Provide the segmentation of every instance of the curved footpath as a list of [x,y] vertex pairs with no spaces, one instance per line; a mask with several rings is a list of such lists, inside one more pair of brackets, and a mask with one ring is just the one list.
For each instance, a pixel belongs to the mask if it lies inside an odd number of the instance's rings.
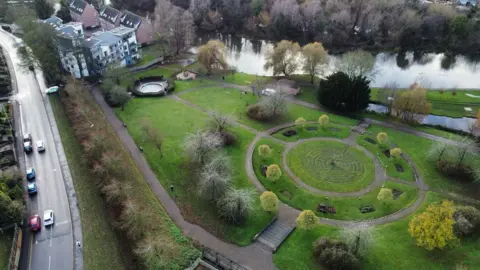
[[[217,238],[199,226],[188,222],[184,219],[177,205],[157,179],[141,152],[123,124],[116,116],[112,108],[106,104],[98,87],[92,86],[94,97],[104,112],[106,118],[122,141],[137,165],[145,180],[161,203],[166,211],[175,223],[188,237],[242,265],[254,269],[276,269],[271,252],[266,250],[259,245],[255,243],[245,247],[241,247],[227,243]],[[280,129],[294,125],[294,123],[286,123],[262,132],[232,120],[233,124],[238,125],[256,134],[248,147],[245,162],[245,168],[249,179],[259,191],[264,191],[265,189],[254,172],[252,158],[257,143],[263,136],[281,143],[286,144],[285,142],[269,135]],[[372,225],[389,223],[409,215],[417,209],[425,199],[426,187],[419,176],[416,183],[411,183],[419,188],[419,195],[416,201],[408,207],[390,215],[375,219],[366,222]],[[280,202],[278,221],[294,226],[296,218],[300,211]],[[427,138],[452,144],[456,144],[457,142],[411,129],[407,132]],[[321,218],[319,223],[335,226],[348,226],[355,223],[354,221],[345,221]],[[208,111],[175,95],[168,96],[202,112]],[[404,131],[405,127],[399,128],[394,125],[379,122],[375,124]],[[246,88],[228,84],[223,84],[229,87],[246,90]],[[208,87],[208,86],[189,89],[182,92],[193,91]],[[308,103],[308,107],[319,109],[316,105]],[[291,101],[300,105],[305,105],[303,101],[299,103]]]

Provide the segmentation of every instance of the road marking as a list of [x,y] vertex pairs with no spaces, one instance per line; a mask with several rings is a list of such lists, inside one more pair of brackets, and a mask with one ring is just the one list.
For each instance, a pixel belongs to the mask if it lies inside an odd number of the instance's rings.
[[[33,239],[35,236],[36,235],[32,233],[30,238],[29,249],[29,253],[28,266],[28,270],[30,270],[31,266],[32,255],[33,251]],[[36,240],[35,245],[37,242]]]
[[53,227],[50,231],[50,239],[49,244],[51,248],[52,245],[52,241]]
[[51,256],[49,256],[49,264],[48,269],[50,270],[51,268]]

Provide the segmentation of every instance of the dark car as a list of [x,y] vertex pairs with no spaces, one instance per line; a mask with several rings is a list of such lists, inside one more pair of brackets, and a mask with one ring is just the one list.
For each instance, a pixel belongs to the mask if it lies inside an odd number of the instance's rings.
[[32,140],[31,134],[27,133],[23,135],[23,139],[24,151],[27,153],[31,153],[33,151]]
[[29,226],[31,231],[37,231],[41,230],[41,220],[39,216],[40,215],[33,215],[35,216],[31,216],[29,220]]
[[29,195],[33,195],[37,193],[38,192],[37,185],[35,182],[31,182],[27,184],[28,193]]
[[31,180],[35,178],[36,176],[34,168],[29,168],[31,169],[27,169],[26,174],[27,180]]

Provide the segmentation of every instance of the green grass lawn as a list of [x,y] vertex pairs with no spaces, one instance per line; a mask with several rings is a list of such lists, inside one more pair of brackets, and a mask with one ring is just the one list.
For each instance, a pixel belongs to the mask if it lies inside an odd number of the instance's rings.
[[[382,165],[386,167],[386,171],[388,176],[405,180],[410,181],[415,181],[414,175],[411,167],[405,159],[401,157],[397,159],[392,157],[388,158],[384,152],[390,150],[386,147],[382,147],[377,144],[374,144],[366,140],[367,139],[374,140],[372,141],[376,142],[376,134],[365,134],[363,135],[358,135],[356,139],[357,143],[365,148],[378,157]],[[397,171],[395,164],[399,165],[403,168],[404,172]]]
[[5,269],[8,265],[8,261],[10,254],[13,241],[13,233],[14,233],[13,229],[11,230],[5,231],[2,233],[0,233],[0,269]]
[[82,222],[84,261],[86,269],[122,269],[126,268],[125,261],[129,259],[126,255],[122,253],[120,241],[110,225],[109,220],[109,212],[104,203],[102,196],[92,179],[95,177],[82,159],[83,153],[81,146],[75,138],[69,121],[64,112],[64,110],[58,95],[49,95],[50,99],[66,156],[68,161],[79,204],[80,215]]
[[233,74],[229,73],[228,72],[226,76],[225,74],[225,82],[233,84],[247,86],[254,85],[258,83],[259,85],[263,85],[270,81],[274,80],[274,78],[270,77],[253,75],[239,72]]
[[[346,138],[350,135],[350,128],[346,127],[343,125],[339,125],[331,124],[327,127],[323,128],[318,124],[307,124],[304,128],[296,126],[288,127],[290,128],[281,129],[271,135],[274,137],[288,142],[293,142],[299,139],[305,139],[319,137],[330,137],[337,138],[341,139]],[[282,133],[288,130],[294,130],[298,133],[296,135],[288,137],[283,135]],[[308,128],[317,128],[317,130],[308,130]]]
[[350,147],[346,144],[334,141],[307,141],[299,144],[290,151],[287,156],[287,161],[288,165],[294,174],[300,178],[304,183],[310,186],[321,190],[342,192],[346,192],[360,190],[370,184],[374,181],[374,173],[375,171],[373,161],[360,150],[353,147]]
[[[427,93],[427,99],[432,103],[432,107],[431,114],[444,116],[455,117],[475,117],[476,112],[480,109],[480,98],[477,98],[469,96],[466,94],[480,96],[480,90],[455,90],[457,91],[449,90],[444,91],[438,90],[429,90]],[[379,93],[383,90],[377,88],[371,88],[371,101],[381,101]],[[464,107],[468,107],[472,108],[472,112],[465,111]],[[406,91],[404,90],[397,90],[400,91]]]
[[472,186],[453,179],[450,179],[439,173],[433,163],[428,160],[428,151],[433,143],[436,143],[431,140],[395,130],[373,125],[369,127],[368,132],[372,134],[376,134],[379,132],[385,132],[389,135],[389,140],[393,142],[405,152],[412,159],[424,181],[429,187],[455,192],[464,192],[470,190]]
[[224,87],[213,87],[211,88],[205,88],[197,91],[193,91],[179,95],[180,98],[187,100],[203,108],[213,110],[225,115],[230,114],[238,121],[242,123],[258,130],[264,130],[286,122],[292,122],[299,117],[305,118],[306,120],[317,121],[321,115],[326,114],[330,117],[330,122],[340,124],[354,125],[359,121],[357,120],[322,112],[302,106],[293,104],[288,104],[288,113],[282,118],[272,122],[264,123],[251,119],[247,116],[246,111],[248,106],[254,104],[259,101],[258,97],[249,93],[250,94],[243,95],[240,90]]
[[[130,133],[138,145],[143,147],[145,156],[150,166],[163,186],[167,187],[171,185],[175,186],[175,192],[171,194],[176,200],[185,218],[193,222],[200,224],[215,234],[239,245],[246,245],[250,243],[253,236],[271,220],[272,216],[260,209],[259,199],[256,200],[254,211],[250,214],[244,226],[232,226],[219,219],[214,206],[199,198],[195,183],[195,177],[187,166],[183,149],[184,138],[189,133],[205,127],[208,116],[175,100],[166,98],[143,98],[133,100],[125,107],[125,111],[117,110],[118,115],[122,121],[128,125]],[[232,127],[232,132],[237,136],[238,142],[233,146],[229,147],[225,150],[230,158],[232,168],[233,186],[240,188],[253,188],[249,182],[244,169],[245,150],[255,135],[239,127]],[[162,159],[153,146],[144,143],[139,123],[143,118],[149,119],[162,133],[164,138]]]
[[193,88],[211,86],[213,87],[219,84],[215,81],[202,78],[198,78],[200,79],[186,81],[182,81],[176,80],[175,83],[175,87],[174,94],[177,94],[186,90]]
[[121,81],[120,84],[124,87],[132,86],[134,81],[142,77],[157,76],[163,76],[166,78],[168,78],[174,75],[175,75],[181,71],[181,67],[177,64],[173,64],[173,65],[162,66],[160,67],[156,67],[146,70],[139,72],[133,73],[129,73],[124,76]]
[[[467,240],[462,240],[460,246],[451,250],[447,250],[440,252],[429,252],[421,248],[416,246],[414,241],[410,236],[408,232],[408,224],[412,216],[409,216],[396,222],[380,226],[374,228],[374,243],[363,260],[363,269],[385,269],[389,270],[402,269],[423,269],[427,270],[448,269],[454,269],[457,264],[462,263],[470,269],[477,269],[480,262],[480,256],[477,255],[480,248],[480,241],[478,241],[478,236]],[[310,231],[306,231],[297,229],[291,234],[274,255],[274,261],[277,267],[281,270],[285,270],[296,269],[300,270],[319,269],[312,255],[312,245],[315,240],[321,237],[337,237],[340,233],[338,228],[323,225],[319,225],[318,227]],[[431,203],[443,200],[438,194],[429,192],[425,201],[417,212],[418,213],[422,211]]]
[[[314,194],[298,186],[284,173],[280,179],[275,182],[266,179],[261,173],[261,165],[278,164],[282,169],[281,162],[281,154],[284,150],[284,146],[269,139],[262,139],[257,145],[257,147],[262,144],[268,144],[272,149],[272,154],[270,158],[262,160],[255,151],[253,158],[253,162],[256,175],[266,188],[266,189],[276,193],[280,200],[291,206],[300,210],[312,210],[319,216],[333,219],[348,220],[366,220],[381,217],[398,211],[413,203],[417,197],[417,189],[411,186],[389,181],[385,182],[385,187],[390,188],[396,188],[405,192],[396,200],[386,201],[380,201],[376,198],[381,187],[376,188],[366,195],[358,197],[327,197]],[[337,214],[325,214],[316,211],[316,206],[321,203],[324,203],[335,206],[337,210]],[[374,212],[363,214],[359,212],[359,206],[369,204],[373,205],[376,209]]]
[[302,85],[301,87],[300,85],[301,91],[301,93],[297,96],[296,97],[297,99],[312,103],[313,104],[318,104],[317,95],[318,87],[316,86],[306,86]]

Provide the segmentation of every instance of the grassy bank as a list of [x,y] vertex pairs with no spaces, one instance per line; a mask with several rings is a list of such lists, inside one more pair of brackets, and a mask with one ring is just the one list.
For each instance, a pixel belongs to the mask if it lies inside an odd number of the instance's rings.
[[8,260],[10,255],[13,239],[13,230],[10,230],[0,233],[0,269],[6,269],[6,268],[8,264]]
[[59,96],[51,94],[50,99],[66,156],[68,161],[79,204],[79,208],[82,222],[84,262],[86,269],[123,269],[127,267],[130,255],[122,253],[122,244],[110,225],[109,220],[109,212],[103,201],[102,196],[97,187],[92,180],[95,176],[91,172],[91,171],[85,164],[83,157],[82,147],[73,135],[71,124],[66,116],[61,102]]

